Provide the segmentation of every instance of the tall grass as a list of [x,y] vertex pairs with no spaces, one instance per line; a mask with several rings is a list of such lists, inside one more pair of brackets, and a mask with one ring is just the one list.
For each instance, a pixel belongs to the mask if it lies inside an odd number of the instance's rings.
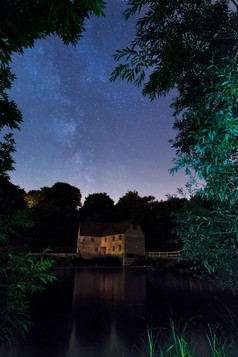
[[219,325],[213,325],[209,324],[208,326],[208,330],[206,333],[206,337],[210,348],[211,354],[212,357],[226,357],[231,356],[231,348],[233,344],[231,339],[225,338],[223,333]]
[[196,341],[196,337],[188,327],[188,323],[185,323],[183,327],[176,328],[174,322],[171,320],[169,329],[156,329],[147,327],[147,331],[145,341],[143,341],[143,348],[139,352],[140,356],[147,357],[220,357],[237,357],[234,346],[234,342],[232,338],[225,338],[222,330],[219,325],[213,325],[209,324],[204,337],[203,343],[206,347],[204,351],[201,351],[194,341]]

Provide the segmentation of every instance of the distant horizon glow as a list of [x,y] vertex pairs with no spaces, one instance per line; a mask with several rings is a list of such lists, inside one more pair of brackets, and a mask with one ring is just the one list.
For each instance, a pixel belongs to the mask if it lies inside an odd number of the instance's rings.
[[121,0],[112,0],[107,2],[106,16],[102,18],[90,18],[86,24],[86,31],[77,46],[64,46],[60,39],[53,36],[41,41],[36,41],[34,48],[26,50],[24,55],[13,55],[11,69],[17,77],[10,92],[10,98],[16,102],[23,115],[24,122],[21,126],[21,131],[15,134],[17,152],[13,154],[15,171],[10,173],[11,181],[27,191],[41,188],[45,186],[51,187],[55,182],[65,182],[79,188],[83,199],[93,193],[105,192],[116,202],[128,191],[137,190],[140,196],[154,196],[158,200],[165,200],[167,194],[173,195],[177,193],[177,188],[182,187],[188,181],[183,170],[173,176],[168,172],[173,166],[172,160],[175,156],[175,151],[167,141],[177,134],[172,129],[174,121],[170,105],[175,92],[150,102],[149,98],[142,96],[141,90],[125,81],[118,80],[114,83],[109,83],[109,77],[116,64],[112,56],[116,50],[127,46],[133,38],[135,19],[125,22],[122,15],[126,3]]

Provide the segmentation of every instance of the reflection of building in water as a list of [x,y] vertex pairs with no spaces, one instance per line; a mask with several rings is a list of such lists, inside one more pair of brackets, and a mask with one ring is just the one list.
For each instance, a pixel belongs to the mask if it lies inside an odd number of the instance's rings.
[[94,356],[97,350],[97,357],[105,357],[111,350],[111,355],[117,357],[117,356],[130,355],[130,351],[126,350],[129,346],[131,347],[138,337],[138,325],[141,325],[141,331],[145,331],[144,315],[146,296],[146,273],[118,268],[113,269],[90,269],[80,270],[75,272],[75,279],[73,300],[72,321],[71,335],[67,357],[81,355],[85,357]]
[[77,304],[84,300],[88,301],[88,299],[92,300],[93,299],[107,303],[111,303],[116,305],[123,302],[125,298],[125,286],[124,271],[119,268],[117,269],[89,269],[77,271],[75,273],[74,296],[74,307],[77,308]]
[[77,253],[81,254],[83,257],[103,255],[115,255],[124,256],[129,254],[144,255],[145,253],[145,237],[139,225],[135,224],[130,220],[125,222],[113,223],[104,223],[84,222],[80,223],[77,244]]

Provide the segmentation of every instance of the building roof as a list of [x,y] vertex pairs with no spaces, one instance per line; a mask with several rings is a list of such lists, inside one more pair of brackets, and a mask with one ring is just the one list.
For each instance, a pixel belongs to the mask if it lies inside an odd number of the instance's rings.
[[81,222],[80,225],[80,235],[83,236],[91,236],[100,237],[119,234],[125,233],[128,230],[132,223],[132,220],[116,223],[105,223],[85,222]]

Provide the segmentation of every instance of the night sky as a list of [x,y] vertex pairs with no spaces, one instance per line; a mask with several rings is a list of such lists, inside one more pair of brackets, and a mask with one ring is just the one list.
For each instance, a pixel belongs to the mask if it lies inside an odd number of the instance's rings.
[[133,38],[135,27],[135,18],[126,22],[121,15],[127,2],[122,0],[107,1],[106,17],[102,18],[91,17],[86,23],[86,31],[76,47],[72,46],[65,47],[59,38],[51,36],[44,40],[35,42],[34,48],[25,51],[24,55],[14,55],[12,62],[12,70],[17,76],[9,96],[15,100],[23,114],[24,122],[21,126],[21,131],[16,136],[15,171],[11,173],[11,181],[28,191],[46,186],[50,187],[56,182],[66,182],[79,188],[83,197],[96,192],[106,192],[115,202],[129,190],[137,190],[141,196],[154,195],[158,200],[166,198],[166,194],[174,194],[187,181],[183,171],[173,176],[168,171],[173,166],[172,159],[175,155],[175,151],[171,149],[168,139],[174,137],[172,111],[169,107],[174,94],[150,102],[149,98],[142,96],[141,90],[125,81],[118,80],[114,83],[109,83],[109,77],[116,64],[112,56],[115,50],[126,47]]

